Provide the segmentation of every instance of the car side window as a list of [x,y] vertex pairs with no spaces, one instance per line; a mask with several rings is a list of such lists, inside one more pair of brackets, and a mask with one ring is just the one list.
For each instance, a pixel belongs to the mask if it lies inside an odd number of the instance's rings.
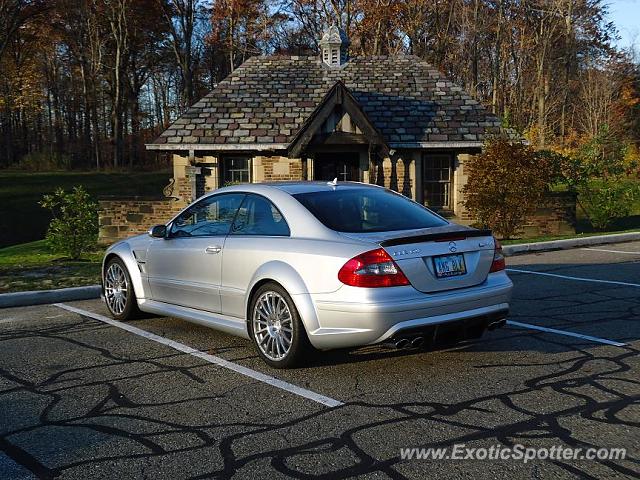
[[231,231],[231,235],[253,235],[276,236],[286,236],[290,235],[290,230],[286,221],[278,209],[267,199],[258,195],[248,194],[241,206],[237,215]]
[[194,204],[177,217],[172,223],[170,233],[170,237],[193,237],[226,235],[230,232],[231,225],[246,194],[224,194],[222,195],[208,197]]

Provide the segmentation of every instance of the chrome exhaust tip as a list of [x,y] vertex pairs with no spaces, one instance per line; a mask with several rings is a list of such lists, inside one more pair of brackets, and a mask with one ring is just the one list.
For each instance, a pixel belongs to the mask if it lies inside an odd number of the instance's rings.
[[419,337],[415,337],[411,342],[411,346],[414,348],[420,348],[424,343],[424,337],[418,336]]

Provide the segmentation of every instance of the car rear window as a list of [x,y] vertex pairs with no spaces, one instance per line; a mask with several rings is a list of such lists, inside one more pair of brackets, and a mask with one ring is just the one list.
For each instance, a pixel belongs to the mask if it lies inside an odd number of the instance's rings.
[[365,188],[359,189],[336,190],[294,194],[293,196],[301,203],[319,220],[326,226],[336,231],[353,233],[380,232],[426,228],[447,225],[446,221],[424,207],[399,194],[383,189]]

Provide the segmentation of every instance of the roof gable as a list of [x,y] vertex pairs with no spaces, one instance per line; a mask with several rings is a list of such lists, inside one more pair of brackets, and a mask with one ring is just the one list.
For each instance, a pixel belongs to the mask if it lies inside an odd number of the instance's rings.
[[269,147],[283,150],[288,148],[337,82],[341,82],[374,128],[392,148],[412,146],[480,145],[486,137],[501,132],[500,121],[479,103],[427,63],[414,56],[355,57],[340,68],[329,68],[317,57],[293,57],[255,57],[248,60],[181,116],[148,147],[158,149],[180,148],[219,149],[255,149]]
[[370,143],[379,147],[386,153],[388,149],[383,137],[370,120],[357,101],[342,81],[338,80],[311,114],[293,138],[288,149],[289,156],[298,157],[311,141],[315,135],[319,134],[326,121],[339,106],[342,112],[347,114]]

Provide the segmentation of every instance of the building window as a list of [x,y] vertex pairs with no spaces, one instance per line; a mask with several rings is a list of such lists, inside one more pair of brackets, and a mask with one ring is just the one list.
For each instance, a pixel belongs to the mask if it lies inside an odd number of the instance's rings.
[[423,175],[424,201],[426,206],[437,209],[452,209],[452,176],[453,156],[450,154],[425,154],[423,157]]
[[228,157],[222,159],[222,186],[230,184],[241,183],[250,183],[250,169],[251,159],[246,157]]

